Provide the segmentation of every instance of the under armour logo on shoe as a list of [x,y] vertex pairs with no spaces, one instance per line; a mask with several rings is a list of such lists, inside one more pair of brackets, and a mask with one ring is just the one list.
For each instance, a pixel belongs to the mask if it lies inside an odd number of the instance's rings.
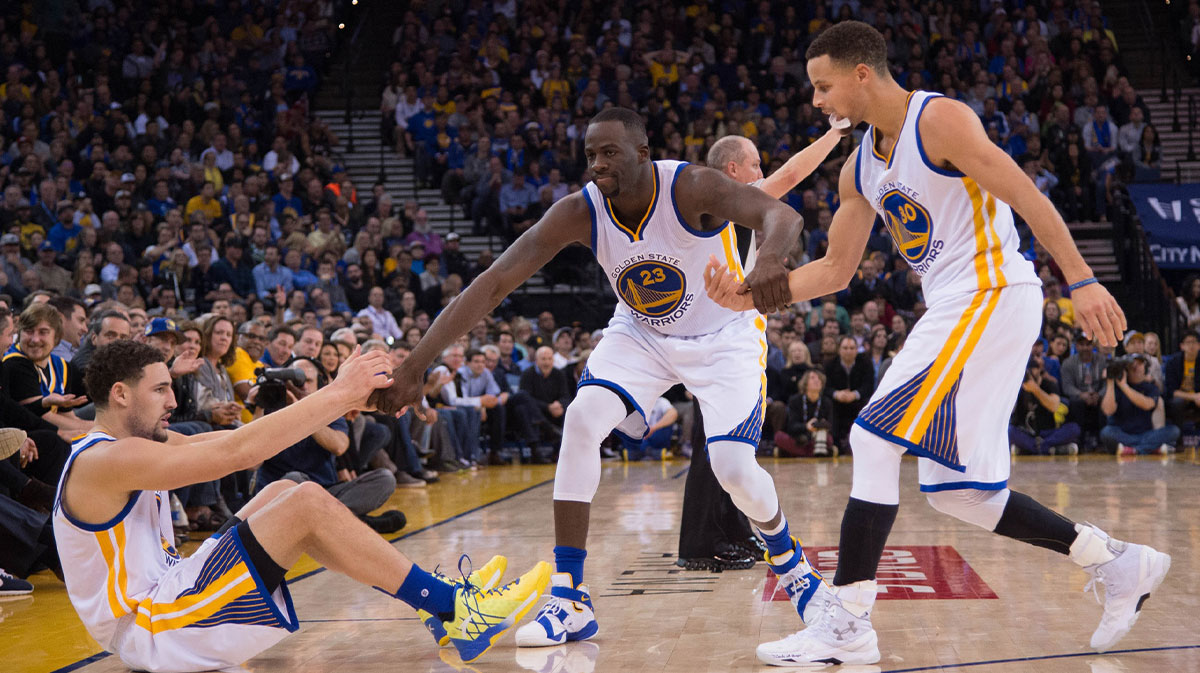
[[857,626],[852,622],[844,629],[839,629],[835,628],[831,631],[836,635],[838,640],[841,641],[848,639],[844,636],[848,634],[857,634]]

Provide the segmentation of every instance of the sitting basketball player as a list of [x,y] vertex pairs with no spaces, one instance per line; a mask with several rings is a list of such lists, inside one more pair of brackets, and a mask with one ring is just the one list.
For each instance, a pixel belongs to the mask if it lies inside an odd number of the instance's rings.
[[[183,560],[174,548],[167,491],[188,484],[211,481],[258,464],[352,410],[368,410],[367,394],[390,383],[391,360],[387,353],[353,354],[342,366],[335,382],[287,407],[235,430],[187,437],[168,432],[166,420],[175,405],[170,373],[156,348],[122,340],[98,349],[86,373],[87,392],[98,408],[94,430],[75,442],[62,479],[54,514],[54,529],[70,599],[91,635],[133,669],[151,671],[196,671],[232,667],[258,654],[299,627],[283,574],[305,553],[327,567],[399,599],[425,614],[436,637],[440,626],[466,662],[478,658],[533,605],[549,578],[549,566],[542,562],[514,583],[492,591],[423,571],[316,484],[280,481],[269,484],[190,557]],[[506,562],[497,556],[475,578],[494,586]]]

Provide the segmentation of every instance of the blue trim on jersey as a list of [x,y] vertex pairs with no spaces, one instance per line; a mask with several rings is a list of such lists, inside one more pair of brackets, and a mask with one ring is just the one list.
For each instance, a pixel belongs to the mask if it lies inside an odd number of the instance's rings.
[[885,440],[898,445],[906,449],[906,453],[931,460],[948,468],[960,472],[966,472],[965,466],[953,463],[943,457],[932,453],[923,447],[876,427],[865,421],[861,417],[856,419],[854,424]]
[[286,580],[281,580],[279,587],[282,594],[287,612],[286,616],[281,612],[265,586],[259,574],[241,540],[236,526],[229,529],[229,536],[250,573],[256,584],[256,590],[279,626],[292,633],[299,629],[299,623],[289,591],[286,585]]
[[924,164],[931,170],[938,174],[946,177],[957,178],[965,177],[965,173],[958,171],[947,170],[936,165],[931,161],[925,152],[921,138],[920,129],[920,119],[926,106],[932,99],[944,96],[936,95],[931,95],[924,100],[919,108],[915,122],[915,136],[918,152]]
[[54,507],[55,511],[61,511],[64,516],[73,526],[88,532],[102,532],[110,529],[126,518],[133,508],[143,491],[134,491],[123,509],[113,518],[106,522],[99,524],[90,524],[79,520],[72,516],[62,505],[62,493],[67,478],[75,460],[82,452],[102,442],[115,441],[115,439],[107,436],[100,436],[94,438],[77,450],[73,451],[64,467],[61,479],[62,485],[57,493]]
[[731,441],[744,443],[756,448],[758,447],[759,443],[748,438],[729,434],[724,435],[719,435],[706,438],[706,453],[710,448],[712,443],[720,441]]
[[1007,488],[1007,480],[999,482],[989,483],[969,481],[955,482],[949,482],[937,484],[920,484],[919,490],[926,493],[939,492],[953,490],[961,490],[970,489],[990,491],[998,491]]
[[577,390],[587,385],[598,385],[608,389],[619,395],[629,402],[630,404],[642,418],[644,423],[649,426],[646,414],[633,396],[624,388],[618,384],[609,380],[597,378],[591,375],[586,368],[577,385]]
[[865,197],[862,189],[861,176],[862,152],[862,144],[861,141],[857,153],[855,175],[855,187],[859,194]]
[[644,240],[643,234],[657,208],[657,204],[661,195],[661,184],[656,163],[651,161],[652,173],[652,200],[648,208],[634,229],[629,228],[618,220],[610,199],[600,193],[607,215],[615,227],[629,239],[630,243],[637,243]]
[[675,186],[679,175],[684,167],[690,164],[686,162],[682,162],[676,169],[671,181],[670,192],[669,196],[677,219],[686,232],[701,238],[707,238],[719,235],[729,225],[728,221],[720,227],[710,231],[700,230],[694,228],[690,226],[682,214],[678,207],[678,202],[675,196]]
[[597,227],[598,223],[596,210],[591,198],[585,188],[584,193],[584,197],[588,207],[590,216],[590,244],[593,255],[597,255],[597,238],[598,234]]

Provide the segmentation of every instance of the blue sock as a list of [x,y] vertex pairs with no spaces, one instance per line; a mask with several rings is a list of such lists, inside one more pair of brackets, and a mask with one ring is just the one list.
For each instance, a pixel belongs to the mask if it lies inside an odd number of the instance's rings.
[[768,549],[768,553],[772,556],[777,556],[791,550],[794,548],[786,520],[782,523],[782,527],[776,534],[770,534],[760,531]]
[[456,587],[440,580],[413,564],[412,568],[403,581],[398,591],[391,596],[399,599],[417,610],[424,610],[436,615],[454,612]]
[[584,563],[587,553],[585,549],[559,545],[554,548],[554,553],[557,572],[570,574],[574,588],[582,583]]

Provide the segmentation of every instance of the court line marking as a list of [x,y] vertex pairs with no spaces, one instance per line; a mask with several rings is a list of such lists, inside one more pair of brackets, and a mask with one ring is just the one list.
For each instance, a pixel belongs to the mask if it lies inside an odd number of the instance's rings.
[[[385,538],[389,543],[393,543],[451,522],[491,506],[508,500],[554,482],[552,477],[492,501],[487,502],[447,518],[389,539]],[[55,670],[50,673],[69,673],[108,657],[112,653],[104,651]],[[326,567],[320,567],[289,580],[287,584],[293,584],[326,571]],[[336,621],[334,620],[302,620],[306,621]]]
[[677,479],[682,476],[689,471],[690,465],[684,468],[672,476],[671,479]]
[[1105,653],[1091,652],[1033,656],[972,662],[968,662],[899,669],[890,669],[880,673],[914,673],[926,671],[938,671],[948,669],[972,667],[1059,659],[1089,657],[1093,656],[1100,657],[1122,654],[1183,650],[1200,649],[1200,644],[1185,645],[1117,650],[1111,650]]

